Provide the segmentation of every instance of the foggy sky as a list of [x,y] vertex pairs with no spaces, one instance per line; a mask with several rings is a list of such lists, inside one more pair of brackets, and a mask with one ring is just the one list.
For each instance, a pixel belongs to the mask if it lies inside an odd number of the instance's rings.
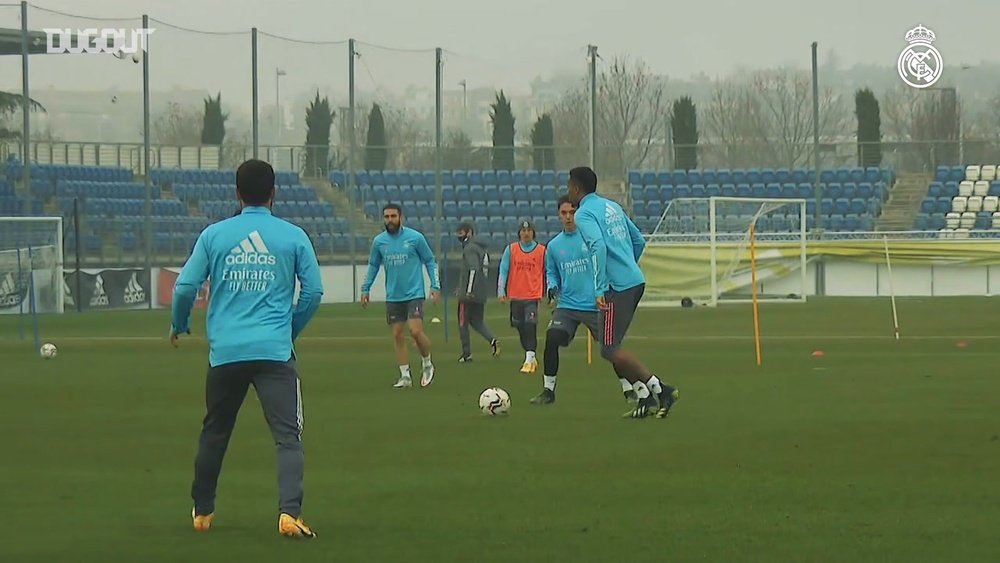
[[[857,63],[895,66],[907,30],[921,23],[935,31],[948,79],[948,69],[996,58],[992,46],[1000,16],[1000,3],[989,0],[954,0],[945,5],[939,0],[844,0],[825,2],[801,0],[706,0],[701,2],[550,0],[475,1],[471,0],[372,0],[342,3],[325,0],[116,0],[37,0],[33,6],[100,18],[137,18],[129,21],[74,19],[29,7],[29,27],[139,27],[142,12],[150,14],[155,32],[150,39],[151,89],[198,88],[216,92],[237,103],[250,103],[250,27],[259,27],[259,79],[262,104],[275,99],[275,69],[279,66],[288,73],[279,80],[282,90],[295,97],[317,90],[335,96],[347,93],[347,45],[306,45],[280,40],[265,34],[315,41],[361,40],[356,72],[358,89],[403,93],[407,85],[434,89],[434,47],[445,48],[445,90],[457,90],[459,81],[466,80],[469,88],[501,88],[526,93],[533,78],[562,74],[585,75],[585,45],[595,43],[605,61],[620,53],[644,60],[653,72],[681,78],[703,73],[716,78],[739,68],[749,69],[787,65],[809,68],[810,43],[818,40],[821,65],[833,51],[838,66],[849,67]],[[33,57],[31,81],[33,88],[141,90],[141,65],[90,55],[68,57]],[[8,56],[0,62],[0,88],[20,89],[20,59]],[[18,6],[0,6],[0,27],[20,27]],[[242,32],[237,35],[207,35],[186,32],[166,24],[203,30]],[[365,43],[419,52],[393,51]]]

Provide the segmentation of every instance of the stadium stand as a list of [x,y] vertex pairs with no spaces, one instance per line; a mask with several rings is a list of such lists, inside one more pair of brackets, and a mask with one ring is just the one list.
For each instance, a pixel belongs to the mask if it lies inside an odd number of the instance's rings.
[[[805,169],[752,169],[741,169],[650,171],[630,171],[628,175],[629,188],[637,225],[646,232],[652,231],[672,199],[716,197],[799,198],[807,200],[807,229],[815,228],[815,190],[812,184],[816,171]],[[845,168],[820,171],[821,198],[820,203],[820,219],[822,229],[838,232],[865,232],[874,230],[874,223],[887,199],[896,177],[891,169],[871,168]],[[790,224],[786,222],[775,222],[774,226],[779,229]],[[768,231],[770,224],[764,223],[758,227],[763,232]]]
[[[540,241],[557,234],[560,228],[554,203],[568,181],[568,171],[533,171],[451,170],[442,172],[443,215],[448,239],[458,222],[471,220],[496,243],[505,244],[516,237],[518,220],[527,217],[535,221]],[[629,171],[628,179],[631,210],[638,226],[645,232],[651,232],[671,200],[678,198],[701,198],[715,196],[808,198],[808,226],[812,229],[814,221],[815,192],[811,182],[814,172],[804,169],[742,169],[720,170]],[[847,232],[872,230],[896,177],[892,170],[876,168],[846,168],[821,171],[823,198],[820,202],[823,227],[828,230]],[[352,194],[356,201],[363,201],[365,215],[376,220],[385,201],[402,203],[410,225],[427,232],[432,231],[436,205],[436,179],[433,171],[360,171]],[[344,171],[333,171],[329,179],[335,185],[346,186],[348,178]]]
[[1000,182],[997,165],[970,165],[966,166],[937,166],[934,181],[929,183],[927,192],[914,223],[914,229],[921,231],[937,231],[943,238],[988,237],[997,235],[991,230],[1000,230]]
[[[24,170],[16,159],[9,159],[5,167],[5,175],[0,181],[0,213],[7,215],[61,215],[67,220],[64,224],[66,248],[75,248],[74,206],[81,215],[81,250],[89,254],[102,253],[106,245],[119,253],[142,250],[145,209],[145,184],[134,177],[131,169],[91,166],[33,164],[31,170],[33,199],[17,197],[14,186]],[[178,257],[186,256],[201,230],[209,224],[231,215],[236,212],[234,170],[153,169],[151,173],[154,249],[157,254]],[[348,249],[348,224],[344,217],[337,216],[331,203],[320,200],[313,187],[301,185],[297,172],[277,171],[278,193],[274,213],[297,224],[310,234],[319,251],[338,252]]]
[[[489,236],[495,245],[501,247],[516,239],[519,221],[526,218],[534,222],[538,241],[548,241],[561,230],[555,203],[560,193],[564,193],[569,176],[568,171],[543,170],[538,171],[444,170],[442,174],[442,208],[444,223],[442,230],[442,248],[452,249],[453,231],[460,222],[473,221],[481,235]],[[372,220],[381,221],[381,207],[388,202],[399,203],[404,208],[407,224],[425,233],[429,241],[433,241],[436,210],[436,175],[434,171],[401,171],[358,171],[352,198],[363,203],[364,214]],[[347,186],[347,172],[334,170],[329,176],[330,183],[340,186]]]

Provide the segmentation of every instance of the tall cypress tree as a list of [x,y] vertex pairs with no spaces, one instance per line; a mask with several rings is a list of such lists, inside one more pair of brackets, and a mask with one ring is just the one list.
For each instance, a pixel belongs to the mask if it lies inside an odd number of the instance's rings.
[[674,165],[676,169],[690,170],[698,168],[698,147],[699,137],[697,125],[697,116],[696,107],[692,99],[688,95],[673,101],[671,113],[671,130],[674,152]]
[[381,109],[378,104],[374,104],[368,118],[368,125],[365,155],[365,168],[368,170],[385,170],[388,158],[388,152],[384,117]]
[[551,117],[547,114],[542,114],[536,121],[532,129],[530,136],[532,147],[533,165],[536,170],[552,170],[556,169],[555,160],[554,135],[553,123]]
[[222,146],[225,136],[225,122],[228,118],[228,114],[222,113],[221,98],[221,91],[215,98],[207,97],[204,101],[204,111],[203,124],[201,138],[201,144],[205,146]]
[[493,145],[493,169],[498,170],[513,170],[515,166],[515,152],[514,148],[515,134],[515,119],[513,115],[510,102],[502,90],[497,94],[495,102],[491,106],[490,117],[493,129],[492,139]]
[[325,97],[321,99],[317,90],[315,98],[306,109],[306,123],[307,127],[306,140],[306,175],[312,177],[322,177],[326,175],[328,166],[331,128],[335,113],[330,107],[329,100]]
[[881,132],[881,125],[879,103],[871,89],[866,88],[858,90],[855,97],[857,124],[857,136],[858,166],[865,167],[879,167],[882,161]]

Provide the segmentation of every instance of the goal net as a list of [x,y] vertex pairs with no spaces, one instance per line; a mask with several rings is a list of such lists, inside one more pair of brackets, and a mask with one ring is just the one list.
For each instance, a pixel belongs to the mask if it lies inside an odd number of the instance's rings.
[[37,328],[37,314],[62,313],[64,305],[62,217],[0,217],[0,314],[19,314],[18,329],[23,339],[30,323],[37,344],[39,338]]
[[647,251],[642,260],[647,276],[647,304],[665,306],[683,305],[688,299],[694,304],[715,306],[721,303],[748,302],[752,299],[752,279],[756,273],[757,301],[804,302],[806,298],[806,200],[799,199],[712,197],[708,198],[682,198],[670,200],[648,240]]

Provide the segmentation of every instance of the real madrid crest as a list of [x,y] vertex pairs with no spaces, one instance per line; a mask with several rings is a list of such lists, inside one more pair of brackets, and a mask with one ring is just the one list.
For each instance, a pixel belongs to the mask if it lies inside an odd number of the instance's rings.
[[898,73],[903,81],[908,85],[915,88],[926,88],[931,86],[939,80],[943,70],[943,59],[940,53],[932,44],[937,39],[933,31],[919,24],[918,26],[908,31],[905,36],[908,45],[899,56],[897,64]]

